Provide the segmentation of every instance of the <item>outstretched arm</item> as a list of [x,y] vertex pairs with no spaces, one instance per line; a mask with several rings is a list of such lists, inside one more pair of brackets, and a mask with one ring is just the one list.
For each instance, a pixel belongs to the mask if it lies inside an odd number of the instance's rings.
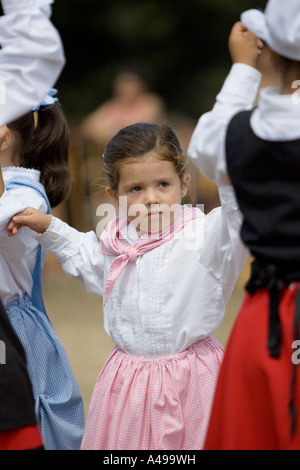
[[37,232],[36,239],[44,248],[49,253],[57,259],[61,264],[63,269],[67,275],[84,283],[88,292],[99,296],[103,296],[104,264],[104,256],[100,251],[98,246],[99,242],[94,232],[82,233],[71,227],[66,223],[55,217],[49,216],[29,206],[26,210],[15,215],[10,222],[8,228],[11,236],[16,234],[22,226],[26,226]]
[[38,233],[44,233],[51,224],[52,217],[34,208],[28,207],[22,212],[15,215],[11,220],[8,225],[8,235],[13,236],[17,234],[19,230],[22,226],[26,226]]

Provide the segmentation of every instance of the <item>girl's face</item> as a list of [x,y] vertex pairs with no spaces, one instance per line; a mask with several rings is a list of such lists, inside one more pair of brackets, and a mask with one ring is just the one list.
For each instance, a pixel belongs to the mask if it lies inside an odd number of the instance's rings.
[[124,214],[125,210],[130,221],[133,222],[140,234],[147,233],[157,232],[169,226],[176,217],[180,208],[181,200],[187,192],[190,176],[186,175],[184,182],[182,183],[178,175],[172,162],[162,160],[154,153],[149,153],[140,159],[124,162],[120,169],[120,178],[117,193],[110,188],[107,189],[108,194],[118,202],[120,210]]

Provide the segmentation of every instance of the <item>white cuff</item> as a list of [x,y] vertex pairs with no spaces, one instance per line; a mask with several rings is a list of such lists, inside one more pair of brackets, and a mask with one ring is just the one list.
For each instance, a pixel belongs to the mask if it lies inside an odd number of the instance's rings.
[[62,251],[66,246],[70,249],[70,246],[79,246],[84,236],[84,233],[78,231],[60,219],[52,215],[51,218],[51,222],[49,226],[43,234],[37,233],[36,232],[35,237],[38,242],[43,245],[46,250],[54,252],[58,252]]

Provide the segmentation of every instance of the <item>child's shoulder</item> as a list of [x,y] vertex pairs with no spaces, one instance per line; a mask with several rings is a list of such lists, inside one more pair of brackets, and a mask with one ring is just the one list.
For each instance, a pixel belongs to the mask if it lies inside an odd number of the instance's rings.
[[[36,205],[35,201],[43,201],[42,205],[46,207],[48,212],[51,213],[51,207],[44,187],[40,181],[40,172],[37,170],[18,167],[5,167],[3,173],[3,175],[6,191],[8,195],[12,194],[20,200],[26,199],[26,204],[35,207]],[[40,209],[40,202],[38,206]]]
[[40,171],[35,169],[30,169],[22,167],[10,166],[2,168],[3,179],[6,185],[11,184],[11,185],[15,184],[19,184],[19,185],[23,183],[24,186],[28,185],[32,185],[35,183],[41,184],[40,181]]

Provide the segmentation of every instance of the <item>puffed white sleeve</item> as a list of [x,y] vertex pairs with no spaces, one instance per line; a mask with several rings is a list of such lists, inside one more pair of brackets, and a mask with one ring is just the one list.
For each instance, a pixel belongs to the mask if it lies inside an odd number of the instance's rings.
[[42,234],[36,234],[37,241],[52,255],[60,262],[65,273],[69,276],[84,283],[88,292],[103,297],[104,258],[103,254],[98,250],[99,242],[96,234],[92,231],[85,233],[78,231],[56,217],[52,217],[52,221],[48,229]]
[[12,190],[5,190],[3,194],[0,198],[0,237],[7,237],[7,227],[10,220],[15,214],[24,210],[28,207],[32,207],[47,214],[47,205],[45,199],[41,196],[34,189],[26,187],[21,187],[23,188]]
[[55,83],[59,76],[65,63],[65,57],[62,43],[59,33],[50,20],[52,0],[2,0],[4,15],[0,17],[0,125],[8,123],[37,106]]
[[212,110],[202,115],[199,120],[193,133],[188,149],[188,155],[193,163],[200,169],[203,174],[216,183],[218,187],[230,185],[230,182],[227,173],[225,150],[225,139],[227,128],[231,118],[239,111],[251,109],[255,103],[261,79],[261,73],[256,69],[245,64],[237,63],[232,66],[230,73],[226,79],[220,92],[216,98],[216,102]]
[[222,289],[224,304],[228,301],[231,295],[236,282],[250,255],[249,251],[242,241],[240,235],[240,230],[242,222],[242,216],[237,203],[232,186],[225,186],[220,189],[220,196],[221,206],[214,209],[205,217],[204,236],[204,243],[201,252],[199,261],[202,267],[221,285]]

